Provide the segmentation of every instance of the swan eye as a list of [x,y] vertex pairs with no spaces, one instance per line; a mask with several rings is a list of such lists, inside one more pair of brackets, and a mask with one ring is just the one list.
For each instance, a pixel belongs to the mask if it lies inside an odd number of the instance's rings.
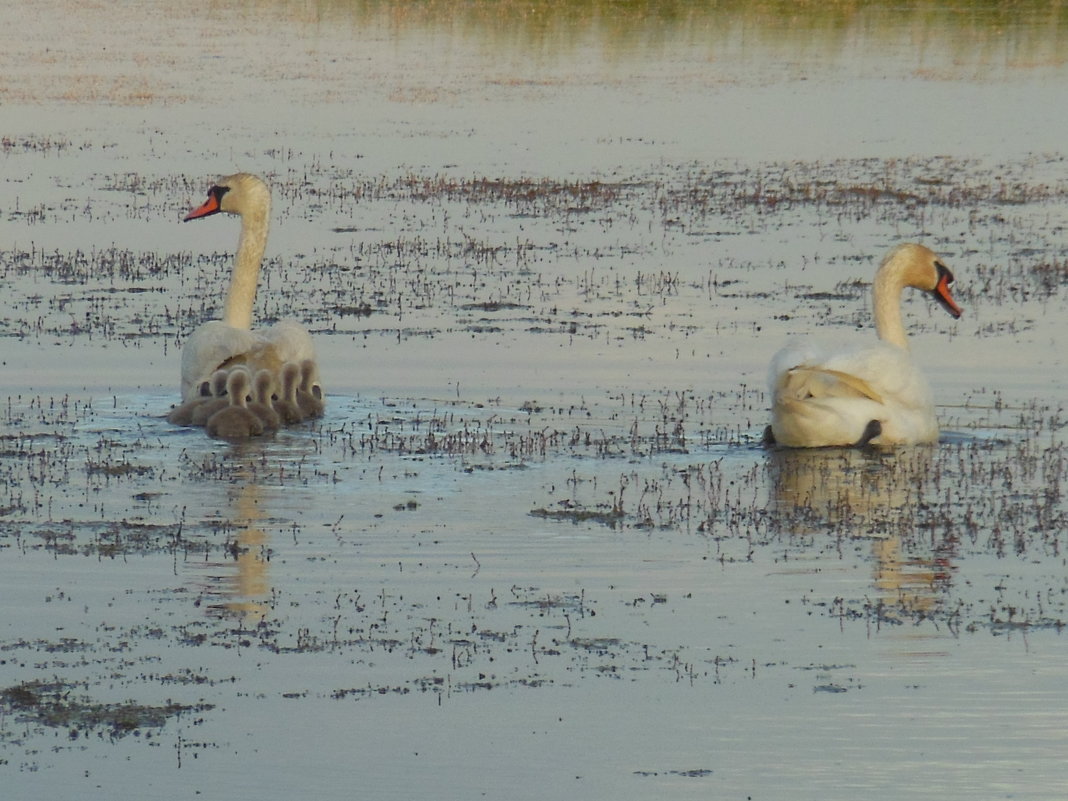
[[936,261],[935,265],[940,283],[944,281],[947,286],[953,284],[955,279],[948,267],[940,261]]

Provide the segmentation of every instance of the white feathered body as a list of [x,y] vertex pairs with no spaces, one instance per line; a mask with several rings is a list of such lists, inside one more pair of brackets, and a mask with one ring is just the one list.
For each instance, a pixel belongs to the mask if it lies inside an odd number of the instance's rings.
[[184,401],[197,395],[202,382],[209,379],[216,369],[228,369],[237,364],[245,364],[253,374],[260,369],[267,369],[279,376],[284,363],[316,359],[312,337],[300,323],[292,319],[285,319],[268,328],[253,330],[234,327],[220,320],[212,320],[204,323],[194,330],[183,346],[181,368],[181,393]]
[[776,444],[789,447],[872,445],[886,446],[937,442],[939,434],[932,393],[926,379],[911,357],[901,311],[901,294],[904,287],[912,287],[930,293],[954,318],[962,314],[950,293],[953,275],[930,248],[907,242],[892,249],[877,270],[873,284],[873,314],[878,341],[862,348],[829,351],[803,340],[786,346],[773,359],[768,377],[772,407],[771,437]]
[[781,350],[773,360],[769,379],[772,401],[772,430],[776,443],[789,447],[850,446],[860,441],[872,419],[880,422],[883,431],[876,441],[882,445],[930,443],[938,440],[939,430],[929,383],[905,349],[888,343],[879,342],[857,351],[832,353],[810,343],[795,343]]

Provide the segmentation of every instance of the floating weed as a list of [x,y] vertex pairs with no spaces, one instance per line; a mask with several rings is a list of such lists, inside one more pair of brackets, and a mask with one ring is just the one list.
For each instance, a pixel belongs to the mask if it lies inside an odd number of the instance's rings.
[[594,508],[577,508],[570,502],[565,500],[557,502],[567,508],[548,509],[538,508],[530,511],[531,516],[553,520],[565,520],[573,523],[596,522],[614,528],[622,521],[623,515],[621,511],[604,504]]
[[6,714],[23,723],[45,728],[66,729],[70,740],[76,740],[95,731],[113,741],[131,734],[153,736],[148,730],[162,728],[170,718],[199,713],[212,709],[214,705],[204,703],[189,705],[173,703],[157,706],[141,704],[130,701],[119,703],[99,703],[77,693],[78,687],[67,683],[35,681],[17,685],[0,690],[0,703]]

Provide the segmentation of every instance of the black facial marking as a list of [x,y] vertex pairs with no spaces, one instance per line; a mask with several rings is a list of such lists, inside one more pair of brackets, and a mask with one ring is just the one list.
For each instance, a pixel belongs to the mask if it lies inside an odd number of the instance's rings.
[[954,281],[954,277],[951,271],[940,261],[936,261],[935,264],[939,279],[940,280],[944,278],[946,279],[947,285],[951,285]]

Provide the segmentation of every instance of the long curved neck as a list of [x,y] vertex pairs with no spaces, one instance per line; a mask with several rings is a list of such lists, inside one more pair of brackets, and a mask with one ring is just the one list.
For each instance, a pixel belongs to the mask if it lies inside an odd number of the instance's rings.
[[252,324],[253,305],[266,243],[269,223],[269,206],[251,209],[241,214],[241,232],[229,289],[225,300],[223,321],[234,328],[250,329]]
[[908,340],[902,319],[901,302],[902,285],[889,270],[881,270],[877,273],[873,286],[873,311],[877,335],[881,340],[908,350]]

